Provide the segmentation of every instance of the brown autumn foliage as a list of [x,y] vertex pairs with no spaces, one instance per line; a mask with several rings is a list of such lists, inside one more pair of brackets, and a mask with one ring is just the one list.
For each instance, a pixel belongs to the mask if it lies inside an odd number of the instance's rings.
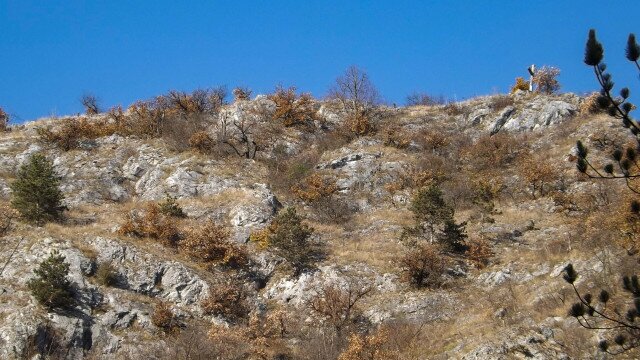
[[558,68],[550,66],[543,66],[542,68],[538,69],[535,73],[533,77],[533,82],[536,86],[536,91],[541,93],[548,94],[553,94],[557,92],[561,87],[559,82],[557,79],[561,71]]
[[177,220],[173,217],[162,214],[159,206],[155,203],[150,203],[142,210],[133,210],[126,215],[124,222],[120,227],[118,231],[120,234],[141,237],[146,237],[159,240],[166,245],[172,246],[176,246],[181,236],[180,232],[177,226]]
[[389,341],[389,335],[386,329],[382,328],[373,333],[368,335],[358,334],[357,333],[350,336],[348,346],[340,355],[338,360],[390,360],[399,359],[399,355],[396,351],[392,350]]
[[154,325],[159,328],[168,333],[174,332],[178,329],[180,325],[170,306],[166,303],[162,302],[158,302],[154,307],[154,311],[151,316],[151,320]]
[[210,339],[217,344],[216,348],[219,359],[287,359],[291,358],[291,352],[285,338],[287,332],[285,312],[279,311],[273,311],[261,316],[256,314],[251,314],[247,326],[231,326],[213,325],[210,329],[208,334]]
[[234,101],[242,101],[249,100],[251,96],[252,92],[251,90],[245,87],[238,87],[234,89],[233,89],[232,93],[234,97]]
[[338,285],[326,284],[317,290],[317,294],[309,300],[308,305],[310,309],[324,321],[334,327],[338,333],[350,326],[354,320],[360,315],[359,302],[373,290],[373,287],[366,283],[349,277],[347,281],[346,286],[342,287]]
[[285,88],[278,86],[273,94],[269,95],[269,99],[275,102],[276,108],[273,118],[277,120],[282,120],[285,126],[292,126],[305,124],[316,119],[316,113],[312,96],[308,93],[296,94],[296,88],[294,87]]
[[183,237],[178,243],[179,249],[194,258],[204,262],[219,264],[233,268],[244,267],[248,262],[248,255],[245,250],[229,240],[230,233],[227,229],[212,222],[209,222],[198,226],[191,227],[185,231]]
[[467,250],[465,256],[479,269],[486,267],[489,263],[491,258],[494,254],[490,243],[486,239],[478,237],[479,238],[472,238],[466,242]]
[[468,164],[476,171],[487,170],[507,167],[512,164],[517,157],[521,154],[525,146],[523,141],[510,134],[500,132],[492,136],[485,135],[479,138],[477,142],[462,149],[461,150],[461,155],[464,160]]
[[415,248],[400,258],[399,262],[401,266],[406,280],[414,286],[419,288],[426,287],[437,287],[443,285],[444,281],[444,276],[448,263],[448,261],[438,246],[429,244],[418,244]]
[[306,202],[315,202],[322,198],[329,197],[337,190],[337,186],[333,180],[322,176],[317,173],[314,173],[307,177],[299,184],[293,186],[291,190],[298,198]]
[[538,197],[547,195],[551,190],[558,177],[558,172],[551,166],[549,162],[542,159],[538,159],[531,155],[526,155],[523,160],[518,163],[518,171],[527,185],[531,195],[534,199]]
[[234,323],[249,317],[250,308],[246,300],[247,294],[243,288],[235,281],[232,280],[227,282],[210,286],[209,295],[201,304],[202,307],[206,314],[210,314],[223,317],[228,320]]
[[529,91],[529,82],[525,80],[525,79],[521,77],[517,77],[516,80],[515,84],[512,86],[510,91],[512,94],[518,91],[518,90],[525,91]]
[[344,74],[337,78],[335,83],[329,93],[329,97],[339,102],[346,113],[345,122],[347,129],[357,136],[365,135],[373,130],[372,120],[377,110],[377,106],[380,102],[380,96],[376,88],[371,81],[367,73],[355,66],[351,66],[346,70]]
[[580,104],[579,114],[584,115],[589,115],[598,113],[602,111],[602,110],[598,103],[598,97],[601,95],[597,92],[594,92],[588,95]]
[[188,143],[191,148],[203,154],[210,153],[215,147],[216,143],[214,139],[205,131],[198,131],[193,134],[189,139]]
[[411,140],[408,135],[400,126],[396,125],[390,125],[385,128],[382,132],[383,140],[385,146],[393,147],[399,149],[404,149],[408,147],[411,142]]

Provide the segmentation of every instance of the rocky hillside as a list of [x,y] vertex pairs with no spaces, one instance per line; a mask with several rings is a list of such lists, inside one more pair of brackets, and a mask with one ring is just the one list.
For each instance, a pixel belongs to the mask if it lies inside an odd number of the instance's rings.
[[[375,358],[430,359],[592,358],[596,354],[597,333],[584,330],[566,313],[575,296],[559,274],[570,259],[583,277],[577,284],[587,290],[617,277],[614,268],[638,266],[615,231],[607,231],[607,217],[623,193],[581,177],[575,170],[574,142],[582,138],[593,150],[595,159],[603,158],[616,142],[625,142],[626,132],[606,115],[584,111],[584,98],[571,94],[551,96],[519,92],[510,96],[496,95],[445,105],[377,109],[368,132],[355,135],[344,129],[345,115],[333,103],[313,102],[310,120],[287,127],[275,114],[279,105],[267,96],[235,101],[199,118],[211,146],[180,146],[175,137],[145,136],[115,132],[78,138],[69,150],[47,137],[71,122],[111,124],[119,113],[41,120],[14,126],[0,135],[0,203],[9,204],[18,169],[33,153],[42,152],[53,162],[67,208],[62,221],[36,226],[17,220],[0,243],[0,359],[23,359],[39,354],[45,358],[314,359],[357,359],[355,347],[388,355]],[[37,302],[26,285],[35,268],[56,249],[70,266],[74,303],[64,310],[50,310]],[[417,222],[416,193],[432,184],[438,187],[466,237],[457,252],[439,245],[442,228],[429,233]],[[283,250],[260,241],[261,235],[278,232],[273,220],[291,206],[312,231],[308,244],[317,250],[299,270]],[[148,219],[154,205],[173,198],[185,217],[158,216],[178,233],[174,242],[144,231],[122,230],[125,225]],[[212,227],[226,233],[224,260],[207,258],[187,240],[210,235]],[[428,256],[430,282],[415,283],[406,270],[419,256]],[[230,250],[243,254],[237,266],[228,265]],[[416,249],[435,251],[430,257]],[[220,140],[221,133],[235,141]]]

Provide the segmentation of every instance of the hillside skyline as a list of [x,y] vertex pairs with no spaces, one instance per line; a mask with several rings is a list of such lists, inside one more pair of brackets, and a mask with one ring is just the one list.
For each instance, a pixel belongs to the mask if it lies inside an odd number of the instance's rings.
[[385,4],[322,2],[299,3],[284,1],[276,6],[251,2],[240,4],[197,4],[188,8],[165,1],[156,2],[153,6],[116,1],[106,5],[63,2],[39,5],[34,2],[0,2],[0,16],[5,34],[0,40],[4,55],[0,60],[0,105],[18,122],[54,115],[72,114],[83,111],[78,99],[85,91],[98,95],[104,108],[131,103],[173,90],[187,91],[221,85],[250,87],[255,95],[272,92],[276,85],[293,86],[322,98],[332,82],[351,64],[366,70],[386,102],[402,105],[411,92],[422,92],[456,101],[476,96],[507,92],[517,76],[527,77],[526,67],[531,64],[556,66],[562,71],[559,78],[563,92],[587,93],[598,89],[591,72],[581,61],[588,28],[595,28],[606,49],[605,59],[615,78],[634,78],[634,69],[625,63],[623,56],[626,37],[633,29],[633,15],[638,13],[640,5],[629,1],[621,1],[607,7],[606,13],[616,13],[616,21],[602,15],[604,10],[594,1],[569,1],[557,4],[544,0],[533,4],[476,3],[469,1],[450,3],[395,2],[393,6]]

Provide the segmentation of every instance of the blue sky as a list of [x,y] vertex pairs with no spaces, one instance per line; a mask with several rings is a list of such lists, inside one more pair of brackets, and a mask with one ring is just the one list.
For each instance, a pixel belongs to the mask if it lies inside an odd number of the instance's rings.
[[402,104],[407,94],[417,91],[458,99],[479,95],[506,92],[516,76],[524,76],[530,63],[554,65],[560,68],[563,91],[584,92],[597,89],[592,73],[581,61],[588,28],[596,28],[605,48],[605,58],[618,84],[625,84],[640,91],[636,72],[624,59],[624,48],[628,32],[640,33],[640,1],[515,1],[470,0],[466,1],[188,1],[56,1],[0,0],[0,105],[21,121],[54,114],[61,115],[82,111],[78,99],[83,92],[91,92],[99,97],[104,107],[124,105],[175,89],[184,91],[224,84],[231,88],[238,85],[252,87],[254,94],[270,92],[276,84],[293,85],[322,97],[336,77],[348,66],[354,64],[366,70],[386,100]]

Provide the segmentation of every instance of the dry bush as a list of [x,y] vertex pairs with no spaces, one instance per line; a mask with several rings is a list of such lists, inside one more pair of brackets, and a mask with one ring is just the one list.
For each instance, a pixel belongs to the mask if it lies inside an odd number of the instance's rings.
[[209,291],[209,295],[201,304],[204,311],[207,314],[223,317],[229,321],[235,323],[244,319],[248,318],[250,310],[247,300],[247,294],[239,283],[239,280],[235,279],[227,282],[211,286]]
[[82,105],[85,109],[85,113],[88,115],[94,115],[100,113],[100,110],[98,104],[99,100],[98,99],[95,95],[87,93],[81,96],[80,101]]
[[560,70],[555,67],[543,66],[542,68],[538,69],[535,73],[533,77],[533,82],[536,86],[536,91],[541,93],[548,94],[553,94],[557,92],[560,88],[560,84],[557,78],[560,74]]
[[376,114],[377,106],[380,102],[380,96],[377,90],[369,78],[367,73],[355,66],[351,66],[346,70],[344,74],[337,78],[335,83],[329,92],[329,97],[339,102],[346,113],[346,124],[349,130],[357,136],[365,135],[373,130],[372,121]]
[[529,82],[525,80],[525,79],[521,77],[517,77],[516,80],[515,84],[511,87],[510,93],[514,93],[520,90],[523,91],[529,91]]
[[585,98],[584,98],[580,105],[579,113],[582,115],[589,115],[598,113],[602,111],[602,109],[598,103],[598,99],[600,95],[598,92],[594,92]]
[[437,96],[433,96],[428,94],[417,92],[415,92],[407,96],[406,101],[406,106],[426,106],[445,105],[446,101],[443,95]]
[[77,148],[82,138],[94,138],[93,127],[88,127],[86,120],[70,119],[66,119],[57,127],[52,129],[43,127],[37,129],[38,140],[46,144],[50,144],[55,146],[62,150],[67,151]]
[[151,318],[152,323],[157,327],[168,333],[174,332],[179,329],[180,324],[178,320],[171,309],[170,305],[166,303],[162,302],[158,302],[155,306]]
[[538,159],[528,154],[518,165],[518,170],[530,191],[532,198],[535,199],[539,196],[544,196],[548,194],[558,177],[558,173],[550,164],[546,159]]
[[105,286],[115,286],[118,281],[118,274],[117,270],[111,263],[107,262],[99,263],[95,274],[95,278],[98,283]]
[[403,131],[402,127],[395,124],[390,124],[392,125],[386,127],[382,132],[383,140],[385,146],[393,147],[399,149],[405,149],[410,145],[411,141],[407,133]]
[[248,255],[244,249],[231,242],[229,238],[230,233],[227,229],[212,222],[208,222],[203,225],[194,226],[185,231],[183,238],[178,243],[180,250],[201,261],[219,264],[233,268],[243,267],[249,262]]
[[233,89],[232,93],[234,97],[234,101],[245,101],[250,99],[252,92],[249,88],[245,87],[238,87],[234,89]]
[[0,107],[0,132],[3,132],[7,130],[9,125],[8,126],[10,118],[8,114],[4,111],[2,107]]
[[495,96],[490,99],[490,107],[491,107],[493,111],[499,111],[505,108],[514,104],[514,100],[511,96],[505,95],[497,95],[499,96]]
[[492,214],[495,210],[495,202],[499,197],[505,186],[499,178],[489,178],[482,176],[473,176],[470,182],[470,186],[467,182],[467,187],[470,187],[471,192],[470,196],[472,203],[480,207],[485,212]]
[[462,115],[466,116],[471,112],[471,108],[468,106],[462,105],[454,102],[450,102],[443,107],[444,112],[449,115],[451,116],[455,116]]
[[399,259],[399,263],[402,269],[405,278],[409,283],[418,288],[429,287],[437,287],[444,284],[444,277],[448,264],[448,260],[442,253],[438,246],[427,244],[419,244],[412,250]]
[[465,255],[477,268],[481,269],[485,267],[489,264],[490,260],[494,254],[490,243],[486,239],[482,238],[472,238],[466,242],[467,248]]
[[324,322],[332,326],[339,333],[352,326],[354,321],[358,319],[361,315],[361,311],[358,304],[366,296],[372,292],[373,288],[371,285],[362,280],[353,278],[348,278],[344,287],[334,284],[324,284],[321,288],[317,289],[316,295],[311,298],[308,303],[309,308]]
[[154,203],[148,203],[143,211],[136,209],[128,213],[118,231],[120,234],[141,237],[146,237],[159,240],[165,244],[171,246],[176,246],[181,236],[175,218],[162,214],[159,206]]
[[297,96],[295,87],[290,87],[286,89],[280,86],[278,86],[273,94],[269,95],[268,98],[275,102],[277,108],[272,118],[282,120],[285,126],[292,126],[305,124],[316,119],[316,113],[315,108],[311,94],[307,93],[303,93]]
[[435,154],[439,154],[446,148],[450,145],[451,141],[451,135],[447,134],[448,133],[441,131],[425,130],[420,132],[416,140],[424,149],[431,152]]
[[349,338],[349,342],[346,349],[340,355],[338,360],[390,360],[399,359],[399,355],[395,351],[391,350],[386,329],[383,328],[369,335],[354,334]]
[[283,194],[288,194],[294,186],[299,185],[305,178],[309,176],[317,164],[320,158],[319,152],[314,149],[311,149],[292,156],[283,155],[277,156],[274,160],[269,162],[269,184],[272,184],[275,190]]
[[512,164],[517,157],[525,148],[525,141],[507,133],[498,133],[492,136],[483,136],[474,144],[461,149],[461,156],[472,169],[479,171],[500,168],[505,168]]
[[205,131],[197,131],[189,138],[188,143],[191,148],[203,154],[207,154],[212,152],[216,145],[215,140]]
[[296,195],[300,200],[310,203],[320,200],[322,198],[330,197],[337,189],[337,187],[334,180],[326,177],[323,177],[317,173],[314,173],[307,177],[300,183],[291,188],[292,193]]
[[357,210],[358,209],[350,207],[348,203],[341,198],[334,195],[335,196],[322,197],[311,204],[312,207],[321,222],[336,224],[347,224]]
[[217,325],[213,325],[209,331],[209,336],[212,341],[217,344],[216,351],[217,358],[222,359],[291,359],[291,352],[284,338],[286,331],[284,324],[285,318],[283,312],[276,311],[269,313],[265,316],[252,315],[247,326],[235,326],[229,327]]
[[1,238],[9,234],[13,227],[14,220],[16,219],[18,215],[17,212],[10,207],[5,205],[0,205],[0,238]]

